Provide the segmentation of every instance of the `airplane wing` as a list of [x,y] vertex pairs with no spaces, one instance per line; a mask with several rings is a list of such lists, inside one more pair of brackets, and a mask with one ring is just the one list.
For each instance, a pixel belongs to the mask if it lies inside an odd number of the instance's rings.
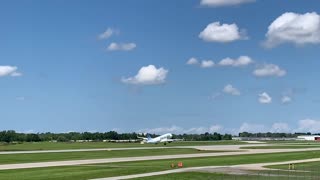
[[142,140],[147,141],[148,139],[149,138],[141,137],[137,136],[137,138]]
[[183,139],[163,139],[159,142],[168,142],[171,143],[169,142],[179,141],[183,141]]

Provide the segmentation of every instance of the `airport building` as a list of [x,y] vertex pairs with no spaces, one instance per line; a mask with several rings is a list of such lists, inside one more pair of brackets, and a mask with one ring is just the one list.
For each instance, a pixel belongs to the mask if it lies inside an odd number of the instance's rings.
[[301,136],[297,136],[297,138],[282,138],[266,137],[232,137],[232,140],[249,141],[291,141],[295,140],[310,141],[319,141],[320,143],[320,135],[305,135]]
[[305,135],[303,136],[299,136],[298,135],[297,140],[301,140],[314,141],[320,141],[320,136],[318,135]]

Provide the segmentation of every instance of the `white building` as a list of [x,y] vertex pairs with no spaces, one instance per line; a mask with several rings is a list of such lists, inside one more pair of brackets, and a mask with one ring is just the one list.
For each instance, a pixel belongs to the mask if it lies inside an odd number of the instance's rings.
[[301,140],[314,141],[320,141],[320,136],[318,135],[305,135],[303,136],[299,136],[298,135],[297,140]]

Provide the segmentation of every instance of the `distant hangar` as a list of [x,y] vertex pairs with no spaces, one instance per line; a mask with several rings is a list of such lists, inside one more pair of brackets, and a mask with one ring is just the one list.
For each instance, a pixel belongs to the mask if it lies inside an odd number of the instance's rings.
[[314,141],[320,141],[320,135],[306,135],[302,136],[298,136],[297,139],[297,140],[301,140]]

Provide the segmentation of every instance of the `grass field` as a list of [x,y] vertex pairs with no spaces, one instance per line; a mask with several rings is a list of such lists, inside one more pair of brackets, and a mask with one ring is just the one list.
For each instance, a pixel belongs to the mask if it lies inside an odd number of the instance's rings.
[[[164,175],[153,176],[141,178],[133,179],[135,180],[139,179],[144,180],[171,180],[175,179],[184,180],[209,180],[213,179],[232,180],[260,180],[264,179],[269,180],[281,180],[285,179],[304,180],[308,179],[311,180],[320,179],[320,162],[311,162],[307,163],[303,163],[295,164],[295,170],[288,170],[288,164],[281,165],[269,166],[268,167],[273,169],[261,171],[252,171],[247,175],[230,175],[218,173],[200,172],[190,172],[176,173]],[[280,170],[273,170],[278,169]]]
[[274,141],[276,140],[272,141],[271,140],[269,141],[262,141],[270,144],[319,144],[320,146],[320,142],[314,141],[301,140],[297,141],[299,140],[284,141],[280,140],[282,141]]
[[18,170],[8,170],[0,171],[0,177],[3,179],[8,179],[12,180],[21,179],[27,180],[42,179],[58,180],[56,179],[80,180],[94,178],[108,177],[142,173],[159,171],[171,169],[169,165],[173,162],[183,161],[185,167],[224,165],[249,164],[250,163],[275,162],[313,158],[317,158],[320,157],[320,151],[312,151],[310,152],[301,152],[283,153],[261,154],[250,155],[230,156],[211,157],[199,158],[193,158],[170,160],[143,161],[131,162],[100,164],[89,165],[69,166],[45,168],[22,169]]
[[42,162],[55,161],[70,160],[93,159],[105,158],[128,157],[148,156],[165,155],[184,154],[203,153],[222,152],[220,151],[201,151],[196,149],[188,148],[167,148],[165,149],[153,149],[131,150],[126,150],[104,151],[98,151],[76,152],[70,152],[48,153],[43,153],[21,154],[10,154],[0,155],[0,164],[26,163],[35,162]]
[[287,178],[282,176],[280,177],[268,176],[268,174],[263,175],[259,176],[255,175],[230,175],[215,173],[195,172],[185,172],[183,173],[178,173],[163,175],[146,177],[142,178],[135,178],[131,180],[135,180],[162,180],[264,180],[262,179],[271,180],[282,180]]
[[[320,162],[318,161],[316,162],[301,163],[295,164],[295,170],[306,170],[313,171],[315,170],[320,172]],[[284,165],[280,165],[268,166],[268,167],[276,169],[279,169],[288,170],[288,165],[286,164]]]
[[129,143],[118,143],[96,142],[74,143],[52,142],[35,142],[31,143],[11,144],[0,144],[0,151],[7,151],[40,150],[50,150],[73,149],[79,149],[102,148],[115,148],[138,147],[146,147],[169,146],[186,146],[209,145],[226,145],[241,144],[245,144],[245,142],[235,141],[229,140],[231,141],[186,141],[176,142],[170,143],[166,145],[162,144],[151,144]]
[[310,177],[318,177],[313,179],[320,179],[320,163],[319,161],[317,162],[300,163],[294,164],[294,170],[287,170],[289,169],[289,165],[288,164],[280,165],[268,166],[268,168],[283,170],[285,171],[279,171],[283,174],[287,174],[291,176],[295,176]]
[[239,148],[242,149],[295,149],[299,148],[297,149],[308,148],[320,148],[320,145],[273,145],[271,146],[257,146],[243,147]]

